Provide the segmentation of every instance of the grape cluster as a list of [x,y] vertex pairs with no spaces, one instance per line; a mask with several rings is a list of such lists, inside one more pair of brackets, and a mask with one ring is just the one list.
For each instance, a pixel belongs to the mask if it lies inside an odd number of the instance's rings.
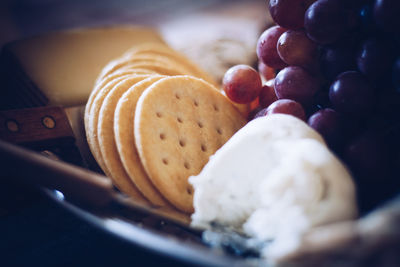
[[[347,165],[353,174],[358,187],[361,210],[368,210],[400,190],[400,0],[270,0],[268,6],[270,14],[277,25],[266,30],[259,38],[256,51],[259,60],[258,71],[267,82],[262,86],[259,79],[254,74],[255,70],[248,66],[241,66],[239,70],[227,72],[228,78],[223,81],[225,91],[232,100],[239,103],[260,103],[250,114],[251,118],[277,113],[287,113],[303,119],[323,136],[330,147]],[[247,78],[245,72],[250,73]]]

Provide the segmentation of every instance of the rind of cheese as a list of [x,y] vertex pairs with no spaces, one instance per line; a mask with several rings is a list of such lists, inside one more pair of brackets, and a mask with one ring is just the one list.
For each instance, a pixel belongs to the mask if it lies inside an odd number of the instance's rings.
[[104,66],[111,60],[119,56],[134,45],[146,42],[157,42],[164,43],[161,37],[155,30],[145,27],[119,26],[117,27],[106,27],[86,29],[81,29],[51,33],[11,43],[5,48],[10,52],[15,55],[24,72],[33,82],[36,86],[48,99],[50,105],[55,105],[70,106],[84,104],[86,102],[98,75]]

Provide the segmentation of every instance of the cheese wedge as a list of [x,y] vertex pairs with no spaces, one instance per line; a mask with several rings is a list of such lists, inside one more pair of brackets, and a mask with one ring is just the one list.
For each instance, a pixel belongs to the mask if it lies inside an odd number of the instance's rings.
[[82,29],[51,33],[11,43],[4,47],[2,56],[4,63],[7,67],[9,74],[6,78],[14,81],[8,81],[8,86],[20,92],[22,96],[32,95],[23,102],[32,102],[32,105],[53,105],[72,106],[86,103],[91,90],[98,75],[103,67],[111,60],[119,56],[134,45],[146,42],[157,42],[164,43],[161,37],[155,30],[145,27],[122,26],[117,27],[109,27]]
[[354,182],[348,170],[328,148],[320,135],[301,120],[287,114],[274,114],[254,119],[236,133],[215,153],[197,176],[190,177],[189,182],[194,186],[194,206],[195,212],[192,216],[192,226],[199,228],[211,228],[218,225],[241,232],[261,244],[271,241],[262,253],[262,257],[272,253],[270,249],[285,248],[297,243],[296,240],[312,228],[336,222],[355,219],[357,215],[356,195]]

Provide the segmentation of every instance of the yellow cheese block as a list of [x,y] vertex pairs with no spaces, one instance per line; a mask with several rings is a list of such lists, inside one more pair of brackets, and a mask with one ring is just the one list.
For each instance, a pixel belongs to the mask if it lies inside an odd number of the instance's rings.
[[41,91],[48,100],[48,105],[53,105],[72,106],[86,103],[88,97],[98,75],[103,67],[111,60],[121,55],[132,46],[144,42],[159,42],[164,43],[161,37],[155,30],[145,27],[120,26],[116,27],[108,27],[72,30],[68,31],[51,33],[19,41],[14,42],[6,46],[7,52],[12,54],[18,61],[23,73],[34,83],[35,87]]

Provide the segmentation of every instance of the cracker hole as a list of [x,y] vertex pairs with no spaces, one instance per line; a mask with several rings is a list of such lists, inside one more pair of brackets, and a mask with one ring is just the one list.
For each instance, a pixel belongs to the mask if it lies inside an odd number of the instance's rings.
[[164,165],[168,165],[169,162],[168,161],[166,158],[163,158],[162,161]]
[[219,111],[219,107],[218,106],[214,104],[213,107],[215,111]]
[[199,104],[197,100],[194,100],[194,104],[197,108],[199,105]]
[[186,142],[183,140],[179,140],[179,144],[182,148],[183,147],[186,145]]
[[184,166],[186,169],[190,169],[190,164],[188,162],[184,162]]
[[156,116],[159,118],[163,117],[162,116],[162,113],[160,112],[156,112]]
[[222,135],[222,130],[219,128],[216,129],[216,130],[219,135]]
[[206,146],[203,144],[201,146],[201,150],[204,152],[208,151],[207,150]]
[[180,96],[177,92],[175,95],[176,99],[178,99],[179,101],[180,97]]
[[203,128],[203,126],[204,126],[202,122],[198,122],[197,125],[198,123],[199,128]]
[[178,117],[177,116],[177,120],[180,124],[181,123],[183,122],[182,118]]
[[193,194],[193,189],[191,187],[187,187],[187,189],[186,189],[188,194],[191,195]]
[[164,133],[161,133],[159,136],[161,140],[164,140],[166,137]]

